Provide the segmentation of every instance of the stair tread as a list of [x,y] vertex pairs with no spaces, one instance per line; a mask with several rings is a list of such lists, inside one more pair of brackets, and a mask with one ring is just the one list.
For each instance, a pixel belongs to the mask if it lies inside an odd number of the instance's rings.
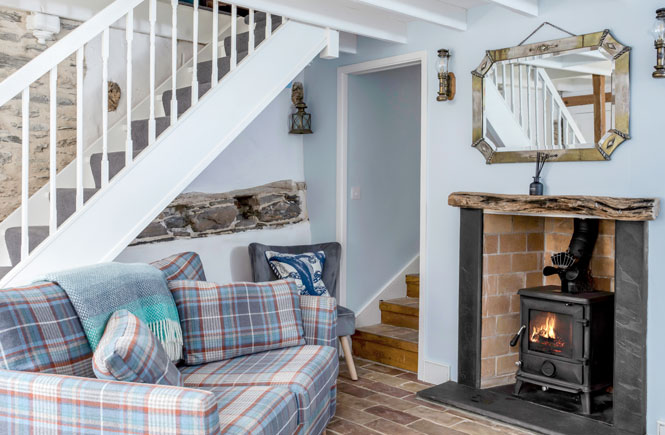
[[418,348],[418,331],[410,328],[396,326],[384,324],[369,325],[371,326],[357,327],[354,336],[356,338],[377,342],[408,351],[417,352]]
[[13,267],[11,266],[4,266],[0,267],[0,279],[4,277]]
[[419,298],[407,297],[398,298],[387,300],[382,300],[380,303],[380,309],[383,311],[390,311],[408,315],[419,316]]
[[[9,227],[5,233],[5,239],[10,258],[10,262],[14,266],[20,262],[22,227]],[[28,230],[29,244],[29,252],[31,252],[43,241],[49,236],[49,226],[29,226]]]
[[406,277],[406,281],[419,281],[419,273],[415,273],[417,274],[407,274]]

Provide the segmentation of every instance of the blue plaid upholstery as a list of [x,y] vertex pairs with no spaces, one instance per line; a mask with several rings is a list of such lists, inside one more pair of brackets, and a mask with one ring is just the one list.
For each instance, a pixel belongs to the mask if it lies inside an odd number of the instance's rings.
[[194,252],[184,252],[150,263],[153,266],[163,271],[167,280],[189,280],[206,281],[206,278],[201,260],[198,254]]
[[126,310],[119,310],[112,315],[108,321],[103,335],[93,357],[93,368],[97,378],[102,379],[130,382],[141,382],[150,384],[173,385],[182,386],[182,376],[148,326],[133,314]]
[[337,352],[335,348],[326,346],[311,346],[307,345],[270,351],[197,366],[182,367],[185,386],[197,388],[257,386],[286,386],[294,393],[298,404],[298,423],[302,428],[302,433],[320,433],[334,413],[334,405],[338,367]]
[[170,434],[195,435],[219,433],[219,416],[215,395],[210,392],[185,388],[99,380],[65,376],[0,370],[0,433],[22,434],[35,433],[90,433],[153,434],[166,435]]
[[214,394],[219,413],[221,432],[225,434],[241,434],[290,435],[295,433],[297,429],[297,404],[294,396],[286,387],[231,387],[229,388],[212,388],[208,390]]
[[185,362],[189,365],[196,365],[264,351],[292,346],[304,345],[303,331],[298,292],[293,280],[264,283],[236,283],[224,285],[198,281],[170,281],[169,285],[177,306],[183,332]]
[[335,298],[301,295],[300,298],[300,306],[302,315],[305,339],[307,345],[316,345],[336,347],[336,342],[337,306]]
[[78,317],[65,292],[57,284],[42,282],[23,287],[0,290],[0,368],[14,370],[60,374],[87,377],[94,377],[91,361],[92,353]]

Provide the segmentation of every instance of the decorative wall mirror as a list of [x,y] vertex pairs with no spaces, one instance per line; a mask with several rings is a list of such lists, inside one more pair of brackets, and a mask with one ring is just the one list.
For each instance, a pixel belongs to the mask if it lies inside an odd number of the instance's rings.
[[609,31],[605,31],[497,50],[488,51],[480,66],[472,72],[473,96],[473,146],[483,154],[488,164],[535,161],[537,151],[550,154],[548,161],[580,161],[609,160],[611,155],[620,144],[629,138],[629,66],[630,48],[618,42]]

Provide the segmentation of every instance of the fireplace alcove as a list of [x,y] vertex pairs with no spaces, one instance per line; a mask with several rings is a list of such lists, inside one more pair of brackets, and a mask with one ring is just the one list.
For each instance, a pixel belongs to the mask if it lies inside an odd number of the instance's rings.
[[[502,421],[546,434],[644,434],[646,426],[646,343],[648,222],[658,216],[659,199],[616,198],[575,196],[547,196],[505,195],[461,192],[449,195],[449,204],[460,208],[459,342],[458,351],[458,380],[430,388],[419,393],[419,397],[478,413]],[[614,310],[613,315],[614,355],[609,364],[614,366],[611,394],[601,394],[596,399],[600,411],[591,416],[584,416],[573,407],[567,407],[570,397],[564,392],[557,392],[544,396],[539,388],[529,387],[518,398],[513,395],[514,385],[488,383],[483,365],[483,313],[483,278],[488,266],[484,261],[484,225],[486,216],[495,214],[544,217],[601,219],[613,221],[613,268]]]

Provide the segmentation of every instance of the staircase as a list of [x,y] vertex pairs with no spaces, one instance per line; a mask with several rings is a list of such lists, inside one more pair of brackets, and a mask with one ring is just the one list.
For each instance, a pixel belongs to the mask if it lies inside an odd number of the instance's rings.
[[[82,113],[85,102],[79,89],[77,125],[77,152],[75,161],[59,172],[55,171],[56,134],[52,134],[50,182],[31,197],[26,194],[30,148],[29,135],[23,134],[22,206],[3,222],[6,264],[0,259],[0,286],[29,282],[49,271],[112,260],[195,178],[200,174],[328,43],[331,32],[324,29],[287,20],[250,9],[245,19],[239,16],[235,5],[231,4],[230,34],[219,44],[219,5],[213,4],[213,41],[201,51],[194,36],[194,56],[186,70],[190,75],[183,81],[183,71],[176,70],[177,1],[172,0],[172,67],[170,83],[160,87],[155,84],[155,52],[156,0],[116,0],[98,14],[72,32],[0,84],[0,107],[16,96],[17,89],[22,99],[23,117],[22,132],[29,131],[30,85],[45,74],[51,77],[51,97],[55,96],[58,63],[76,52],[79,79],[83,72],[83,46],[101,33],[103,68],[113,61],[127,62],[128,99],[131,103],[131,43],[134,24],[134,9],[145,6],[150,9],[151,55],[150,97],[144,103],[146,118],[132,119],[132,104],[128,105],[124,128],[127,136],[120,139],[108,126],[108,109],[105,92],[102,106],[104,125],[99,149],[84,150],[82,142]],[[128,45],[127,59],[108,59],[109,27],[116,22],[125,22]],[[199,53],[207,49],[211,51],[210,60],[198,62]],[[198,27],[198,5],[196,1],[193,8],[193,29]],[[156,116],[160,95],[165,116]],[[244,22],[250,31],[237,33],[238,25]],[[51,111],[57,110],[56,98],[51,98]],[[218,57],[222,47],[226,55]],[[58,129],[53,120],[51,130]]]
[[352,338],[353,352],[355,356],[375,361],[384,364],[415,372],[418,372],[418,340],[419,318],[419,274],[406,275],[406,297],[380,301],[381,323],[369,326],[356,328],[356,332]]
[[542,150],[574,148],[587,143],[577,123],[568,109],[547,72],[544,68],[526,64],[500,62],[494,65],[485,82],[485,113],[486,131],[492,132],[490,140],[494,141],[497,148],[536,149]]

